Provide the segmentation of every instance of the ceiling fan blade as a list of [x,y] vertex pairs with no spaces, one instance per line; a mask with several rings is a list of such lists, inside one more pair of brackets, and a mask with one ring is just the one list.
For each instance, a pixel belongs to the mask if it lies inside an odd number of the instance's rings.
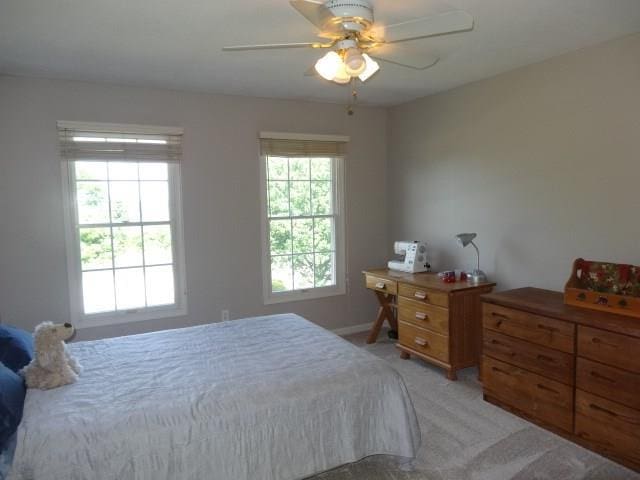
[[324,3],[322,2],[311,0],[290,0],[291,6],[295,9],[310,22],[320,30],[325,30],[329,22],[333,17],[333,15],[329,9],[325,7]]
[[223,51],[237,51],[260,50],[278,49],[299,48],[303,48],[307,47],[312,48],[328,48],[330,45],[313,42],[304,42],[302,43],[289,43],[267,44],[247,45],[227,46],[222,48]]
[[409,63],[405,60],[398,59],[395,57],[389,58],[385,58],[379,57],[372,55],[371,57],[376,60],[379,60],[383,62],[393,64],[399,66],[416,70],[425,70],[430,67],[434,65],[439,61],[439,57],[430,57],[431,60],[420,63]]
[[315,68],[315,66],[313,66],[311,67],[305,71],[304,76],[308,77],[319,76]]
[[373,29],[374,36],[378,38],[383,38],[385,43],[396,43],[419,39],[462,32],[473,30],[474,20],[472,16],[466,12],[462,11],[453,11],[421,18],[387,26],[375,27]]
[[382,46],[374,49],[369,53],[372,58],[396,65],[417,70],[424,70],[434,65],[439,61],[439,57],[435,55],[409,52],[403,50],[393,46],[382,45]]

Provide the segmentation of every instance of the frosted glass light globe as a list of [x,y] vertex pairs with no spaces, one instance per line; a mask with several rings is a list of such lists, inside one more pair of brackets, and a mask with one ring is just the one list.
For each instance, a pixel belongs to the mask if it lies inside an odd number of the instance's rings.
[[364,71],[359,75],[359,79],[364,82],[377,72],[380,68],[378,63],[373,60],[370,56],[365,53],[363,56],[366,62],[366,67]]
[[362,54],[358,49],[354,48],[347,49],[344,59],[345,69],[347,74],[354,77],[360,75],[364,71],[366,67],[366,63],[364,58]]
[[339,68],[334,77],[332,80],[337,83],[340,84],[346,84],[350,82],[351,78],[351,76],[346,72],[345,65],[341,64],[340,68]]
[[342,60],[338,54],[333,51],[329,51],[326,55],[322,57],[317,61],[315,65],[315,69],[319,75],[328,80],[333,80],[336,75],[343,64]]

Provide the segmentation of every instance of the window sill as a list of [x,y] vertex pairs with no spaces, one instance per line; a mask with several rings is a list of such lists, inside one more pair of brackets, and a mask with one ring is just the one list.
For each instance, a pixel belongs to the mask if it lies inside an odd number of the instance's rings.
[[330,297],[344,295],[346,294],[346,290],[344,286],[334,286],[332,287],[317,288],[306,290],[298,290],[279,293],[265,293],[264,300],[264,305],[278,304],[325,298]]
[[146,308],[142,310],[134,311],[112,312],[82,315],[75,320],[77,328],[85,328],[123,324],[144,321],[183,316],[187,314],[187,306],[177,306],[173,305],[166,307]]

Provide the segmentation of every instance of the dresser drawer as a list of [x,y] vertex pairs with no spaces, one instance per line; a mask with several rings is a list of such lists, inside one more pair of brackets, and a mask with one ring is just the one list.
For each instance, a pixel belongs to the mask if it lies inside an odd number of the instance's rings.
[[509,364],[500,361],[484,355],[483,360],[483,384],[485,393],[531,417],[571,433],[573,426],[573,388],[563,384]]
[[418,301],[443,307],[447,309],[449,304],[448,293],[427,289],[404,283],[399,283],[399,295],[408,298]]
[[405,322],[400,321],[399,324],[399,343],[418,352],[434,358],[449,364],[449,337],[427,330]]
[[576,387],[580,389],[617,402],[624,405],[640,410],[640,374],[633,373],[586,359],[582,358],[578,358],[577,362]]
[[512,364],[569,385],[574,385],[574,357],[570,354],[547,348],[485,329],[483,333],[483,354]]
[[391,280],[379,277],[372,275],[366,274],[366,288],[383,292],[395,295],[397,292],[397,283],[395,280]]
[[576,394],[576,418],[575,433],[580,437],[598,446],[607,452],[631,461],[640,465],[640,411],[619,404],[577,389]]
[[430,330],[446,335],[449,335],[449,311],[440,307],[413,300],[400,296],[398,298],[398,316],[399,320]]
[[578,326],[578,355],[609,365],[617,367],[640,374],[640,338],[631,337],[589,327]]
[[483,324],[484,328],[504,333],[510,336],[520,338],[538,344],[546,346],[569,353],[574,353],[575,326],[570,323],[492,304],[483,303]]

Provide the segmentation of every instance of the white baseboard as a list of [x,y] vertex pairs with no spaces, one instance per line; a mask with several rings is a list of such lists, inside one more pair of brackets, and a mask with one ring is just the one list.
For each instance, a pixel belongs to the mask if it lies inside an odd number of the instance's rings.
[[367,331],[371,328],[373,322],[370,322],[352,326],[339,328],[331,330],[335,334],[340,336],[344,336]]

